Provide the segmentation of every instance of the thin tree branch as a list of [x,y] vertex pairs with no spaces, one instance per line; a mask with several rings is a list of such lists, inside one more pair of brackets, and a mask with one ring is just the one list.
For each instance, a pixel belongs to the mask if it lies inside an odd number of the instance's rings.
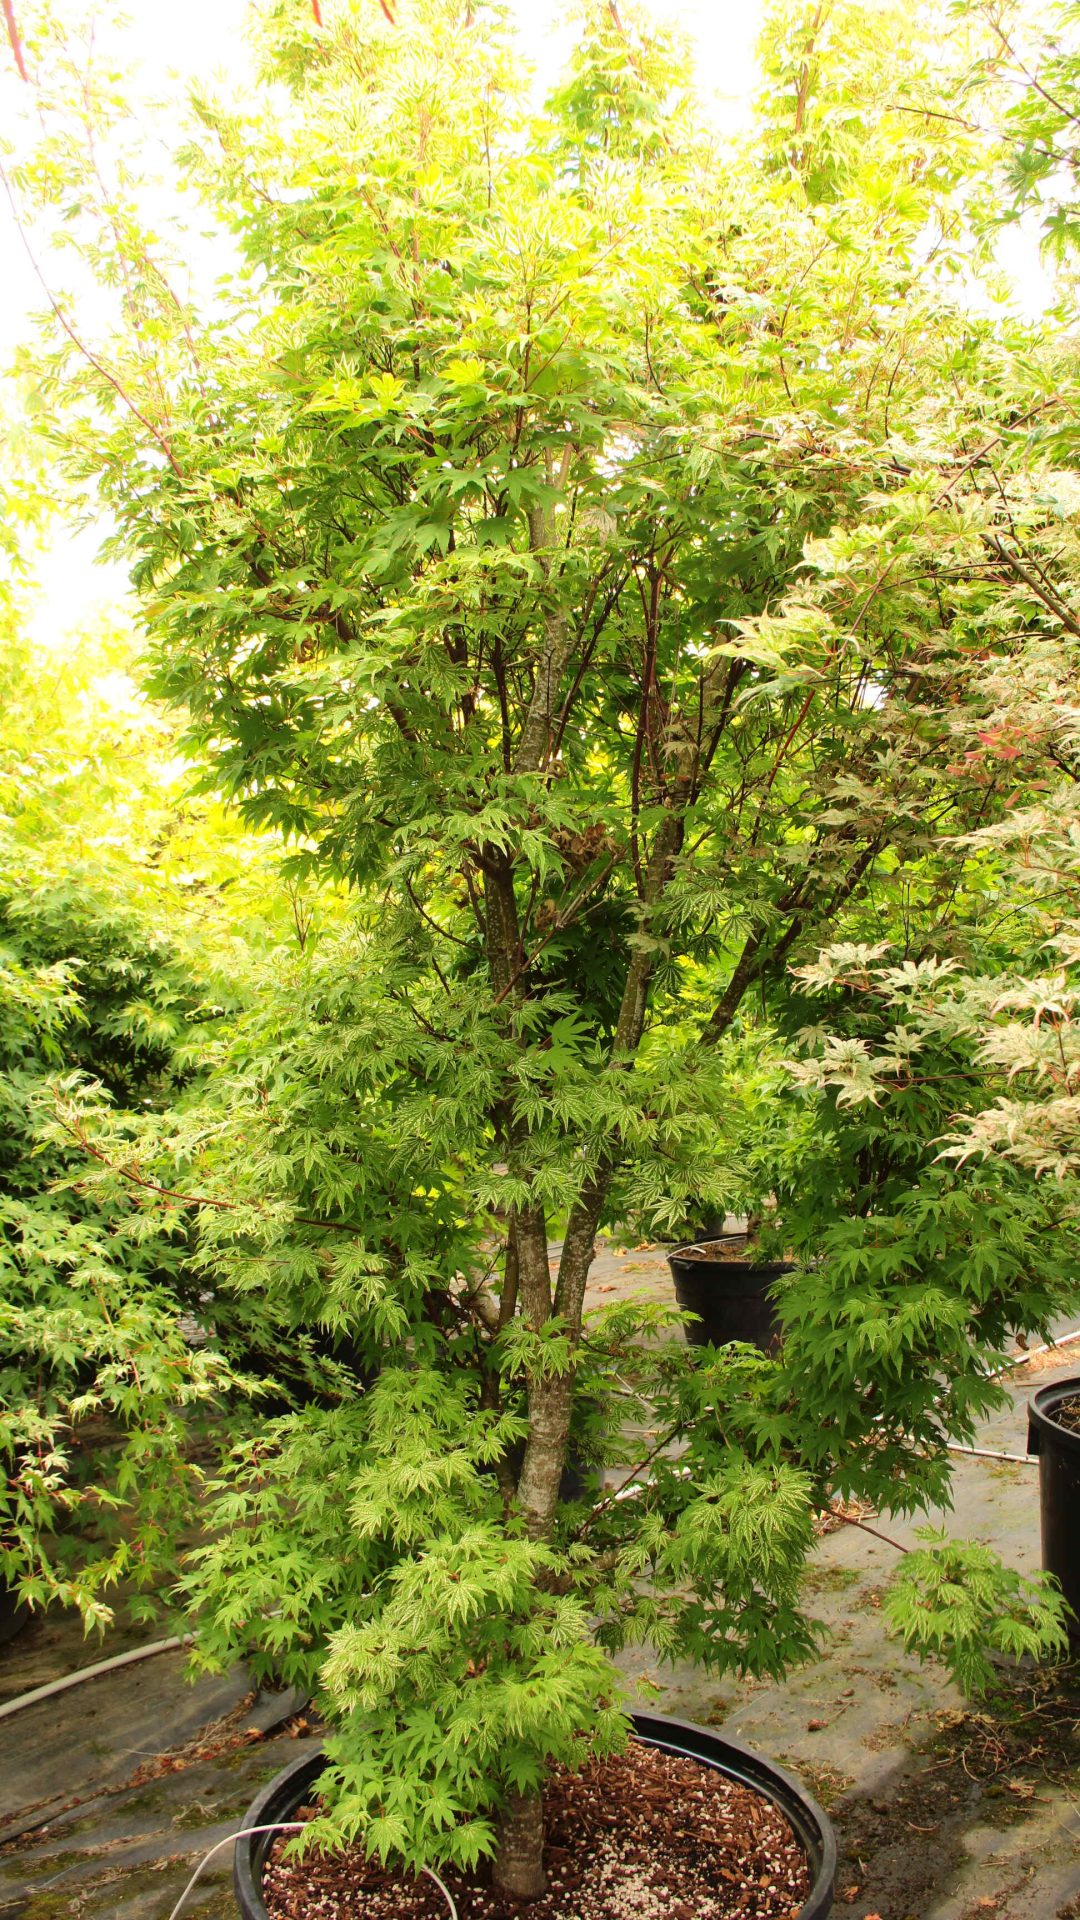
[[998,19],[990,15],[989,24],[1018,70],[1027,82],[1055,111],[1059,113],[1067,124],[1080,125],[1080,117],[1053,96],[1032,72],[1025,66],[1002,28]]
[[[129,1184],[189,1206],[232,1212],[264,1212],[266,1209],[212,1197],[194,1195],[165,1187],[114,1161],[90,1142],[84,1130],[71,1122],[57,1107],[55,1115],[58,1124],[73,1137],[83,1151]],[[331,1222],[304,1215],[292,1215],[292,1224],[309,1226],[320,1230],[348,1232],[355,1235],[363,1231],[359,1226],[346,1222]]]
[[110,386],[126,408],[151,436],[161,450],[177,478],[183,480],[185,476],[163,434],[136,405],[120,381],[93,353],[78,336],[49,288],[26,234],[6,169],[0,161],[0,180],[9,205],[18,235],[33,272],[41,287],[56,319],[76,350]]
[[432,916],[427,913],[415,893],[410,879],[405,877],[405,886],[413,905],[420,916],[433,930],[442,937],[468,950],[470,943],[440,925]]
[[905,1554],[910,1550],[885,1533],[850,1515],[830,1506],[824,1509],[825,1513],[844,1524],[856,1527],[888,1545],[900,1554]]
[[998,535],[986,535],[987,543],[1011,571],[1024,582],[1047,609],[1075,636],[1080,637],[1080,620],[1045,576],[1035,562],[1028,566]]
[[29,83],[29,75],[26,67],[21,39],[14,11],[13,0],[1,0],[9,40],[18,73],[24,82]]

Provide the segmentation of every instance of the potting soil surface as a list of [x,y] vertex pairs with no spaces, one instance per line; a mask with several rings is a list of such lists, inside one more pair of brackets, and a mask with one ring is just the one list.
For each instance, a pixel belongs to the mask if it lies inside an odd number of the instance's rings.
[[[1013,1674],[998,1705],[966,1706],[938,1665],[919,1666],[885,1632],[881,1609],[895,1559],[890,1547],[847,1524],[820,1539],[807,1574],[807,1602],[825,1630],[820,1656],[782,1683],[712,1681],[693,1665],[663,1666],[645,1651],[620,1659],[631,1687],[657,1686],[642,1703],[721,1729],[790,1768],[829,1809],[840,1849],[835,1920],[1080,1920],[1080,1667]],[[256,1695],[243,1672],[188,1684],[184,1652],[176,1650],[85,1683],[0,1721],[0,1920],[166,1920],[207,1849],[232,1834],[261,1785],[314,1744],[317,1734],[295,1696]],[[1040,1559],[1037,1461],[957,1457],[953,1512],[888,1522],[885,1529],[906,1545],[924,1519],[993,1545],[1007,1563],[1030,1573]],[[141,1631],[117,1628],[100,1643],[83,1639],[77,1619],[60,1613],[37,1618],[0,1653],[0,1702],[135,1643]],[[589,1297],[593,1306],[639,1293],[672,1301],[664,1249],[608,1247],[594,1264]],[[1037,1387],[1080,1370],[1080,1343],[1022,1370],[1009,1381],[1009,1404],[979,1432],[980,1446],[1025,1455],[1027,1397]],[[183,1912],[206,1920],[235,1920],[229,1848],[216,1854]]]
[[[462,1920],[670,1920],[795,1920],[810,1885],[805,1854],[785,1817],[764,1798],[697,1761],[632,1742],[627,1753],[594,1763],[575,1775],[557,1771],[545,1789],[547,1893],[525,1904],[499,1897],[477,1879],[446,1869],[442,1874]],[[446,1900],[432,1881],[385,1874],[356,1848],[335,1857],[290,1857],[287,1841],[280,1841],[266,1873],[263,1895],[274,1920],[448,1920]]]
[[697,1260],[710,1263],[725,1262],[742,1265],[746,1264],[749,1258],[746,1241],[740,1237],[735,1240],[717,1240],[688,1243],[678,1249],[680,1259]]
[[1071,1432],[1080,1432],[1080,1394],[1059,1400],[1053,1409],[1052,1418],[1054,1423]]

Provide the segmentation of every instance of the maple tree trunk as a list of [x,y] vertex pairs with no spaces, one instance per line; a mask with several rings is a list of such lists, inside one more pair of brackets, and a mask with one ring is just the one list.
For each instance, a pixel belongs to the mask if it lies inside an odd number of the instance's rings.
[[546,1891],[546,1879],[543,1866],[543,1800],[539,1790],[526,1794],[511,1794],[499,1823],[498,1849],[493,1863],[492,1876],[494,1887],[513,1898],[527,1900],[537,1898]]
[[[572,1379],[530,1372],[527,1378],[528,1432],[516,1496],[529,1534],[535,1539],[548,1536],[554,1519],[567,1448],[572,1396]],[[542,1211],[520,1213],[516,1221],[519,1294],[523,1316],[533,1330],[538,1332],[552,1314],[552,1297],[547,1242],[547,1223]]]

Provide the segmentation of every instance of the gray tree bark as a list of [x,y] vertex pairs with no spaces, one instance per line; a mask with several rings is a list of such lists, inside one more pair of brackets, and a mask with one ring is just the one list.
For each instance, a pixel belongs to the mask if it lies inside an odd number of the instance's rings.
[[499,1848],[493,1865],[492,1878],[496,1889],[514,1898],[526,1900],[540,1897],[546,1891],[546,1878],[543,1866],[543,1803],[541,1793],[512,1794],[502,1814],[499,1829]]

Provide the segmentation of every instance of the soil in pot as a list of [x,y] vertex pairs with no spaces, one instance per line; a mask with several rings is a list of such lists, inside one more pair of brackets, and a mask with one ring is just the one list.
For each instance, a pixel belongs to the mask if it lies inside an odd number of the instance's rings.
[[678,1248],[680,1259],[728,1263],[749,1266],[753,1265],[749,1257],[749,1244],[746,1236],[739,1235],[699,1239],[694,1242],[683,1245]]
[[[765,1797],[698,1760],[633,1741],[625,1754],[591,1764],[576,1775],[557,1770],[545,1788],[547,1893],[536,1901],[518,1904],[502,1899],[480,1878],[445,1870],[443,1874],[463,1920],[796,1920],[811,1887],[811,1874],[805,1851],[783,1813]],[[264,1870],[263,1898],[271,1920],[447,1920],[446,1902],[432,1882],[390,1874],[368,1861],[358,1846],[332,1858],[288,1859],[285,1838],[274,1843]]]
[[1055,1424],[1070,1432],[1080,1434],[1080,1392],[1058,1401],[1053,1409],[1052,1417]]

